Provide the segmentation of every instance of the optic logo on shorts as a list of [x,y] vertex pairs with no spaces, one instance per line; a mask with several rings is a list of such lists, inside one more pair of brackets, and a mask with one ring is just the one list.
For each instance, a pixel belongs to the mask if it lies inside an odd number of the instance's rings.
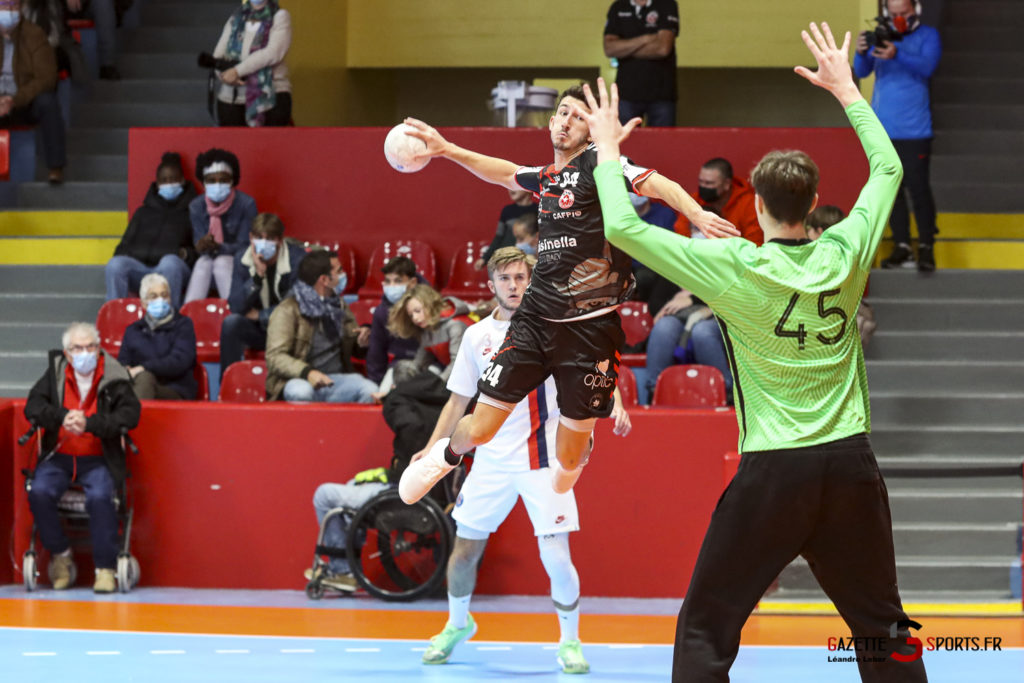
[[565,522],[565,515],[559,515],[556,517],[555,524],[559,525]]
[[595,364],[595,368],[596,372],[588,374],[584,377],[584,383],[588,388],[597,389],[606,389],[614,386],[614,379],[608,377],[607,372],[610,366],[610,359],[606,359]]
[[559,207],[563,209],[568,209],[574,205],[575,199],[574,193],[569,189],[565,189],[559,199]]
[[537,247],[538,253],[553,250],[565,248],[573,248],[577,246],[577,241],[574,237],[562,236],[545,239],[539,241]]

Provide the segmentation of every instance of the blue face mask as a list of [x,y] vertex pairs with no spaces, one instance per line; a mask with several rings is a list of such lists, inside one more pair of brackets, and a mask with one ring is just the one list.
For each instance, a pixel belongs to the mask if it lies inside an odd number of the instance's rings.
[[337,284],[334,289],[335,293],[341,296],[347,287],[348,281],[347,273],[342,270],[339,274],[339,280]]
[[96,353],[87,351],[83,351],[76,354],[71,354],[71,363],[76,372],[83,375],[88,375],[94,371],[97,366],[98,358]]
[[391,304],[396,304],[405,292],[407,288],[405,285],[383,285],[383,291],[384,295]]
[[184,189],[183,185],[174,183],[170,183],[166,184],[158,184],[158,194],[164,199],[168,201],[174,201],[183,193]]
[[16,26],[17,26],[20,20],[20,12],[16,10],[4,10],[0,12],[0,27],[6,31],[10,31]]
[[148,302],[146,310],[154,320],[160,320],[167,316],[172,311],[171,306],[168,300],[163,298],[157,298]]
[[523,243],[516,243],[516,247],[528,255],[536,255],[536,247],[529,243],[521,242]]
[[254,240],[253,246],[254,250],[264,261],[268,261],[274,258],[277,252],[277,243],[272,240],[258,238]]
[[218,204],[226,200],[232,191],[232,186],[227,183],[210,183],[205,185],[206,196],[213,202]]

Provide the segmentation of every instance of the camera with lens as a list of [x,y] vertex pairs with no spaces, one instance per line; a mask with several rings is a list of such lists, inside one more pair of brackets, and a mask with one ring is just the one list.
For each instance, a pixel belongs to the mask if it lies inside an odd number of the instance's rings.
[[235,67],[240,63],[239,60],[234,60],[222,58],[215,58],[211,53],[203,52],[198,55],[198,66],[203,68],[212,69],[223,72]]
[[876,25],[874,29],[870,31],[864,31],[862,35],[864,35],[869,48],[881,47],[885,43],[889,43],[901,41],[903,37],[901,33],[895,30],[889,23],[887,18],[883,16],[877,16],[875,19]]

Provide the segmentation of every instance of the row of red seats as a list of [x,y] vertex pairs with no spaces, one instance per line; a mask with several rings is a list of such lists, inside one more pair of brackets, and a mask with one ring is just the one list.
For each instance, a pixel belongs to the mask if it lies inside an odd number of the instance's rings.
[[[379,299],[382,294],[383,276],[380,268],[389,260],[397,256],[409,257],[416,265],[418,272],[428,284],[436,288],[439,284],[437,261],[433,248],[427,243],[417,240],[390,240],[384,242],[373,251],[368,262],[365,282],[360,287],[356,278],[357,264],[354,252],[346,245],[337,245],[333,247],[338,253],[343,267],[349,276],[349,282],[345,294],[356,294],[362,299]],[[443,295],[472,300],[491,298],[486,285],[487,277],[486,270],[477,271],[472,266],[483,254],[490,242],[485,241],[469,241],[455,254],[450,265],[446,285],[441,291]]]
[[[663,408],[712,408],[727,407],[727,402],[724,377],[719,369],[711,366],[691,364],[693,365],[676,365],[666,368],[658,377],[650,407]],[[619,367],[618,387],[622,396],[624,405],[628,408],[637,408],[637,380],[632,370],[626,364]]]

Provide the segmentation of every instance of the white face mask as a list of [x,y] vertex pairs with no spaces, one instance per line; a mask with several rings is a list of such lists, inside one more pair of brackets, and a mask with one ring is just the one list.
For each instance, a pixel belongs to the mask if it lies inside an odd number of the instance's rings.
[[20,12],[17,10],[0,10],[0,28],[7,32],[17,26],[20,20]]

